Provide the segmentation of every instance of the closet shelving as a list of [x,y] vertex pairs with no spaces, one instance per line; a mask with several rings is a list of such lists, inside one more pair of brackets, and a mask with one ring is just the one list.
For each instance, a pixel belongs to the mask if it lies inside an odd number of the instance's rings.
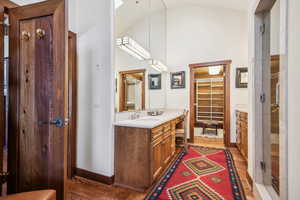
[[224,78],[222,77],[219,77],[215,78],[200,78],[195,80],[196,84],[196,122],[211,121],[215,121],[221,124],[223,124],[224,118]]

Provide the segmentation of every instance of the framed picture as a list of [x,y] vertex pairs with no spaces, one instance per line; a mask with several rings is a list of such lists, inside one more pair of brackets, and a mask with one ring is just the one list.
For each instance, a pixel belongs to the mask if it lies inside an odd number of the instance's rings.
[[247,88],[248,86],[248,68],[237,68],[236,71],[236,88]]
[[157,89],[155,90],[161,89],[161,74],[149,74],[149,89],[153,89],[151,90]]
[[185,71],[183,71],[179,72],[171,73],[171,89],[181,89],[185,88]]

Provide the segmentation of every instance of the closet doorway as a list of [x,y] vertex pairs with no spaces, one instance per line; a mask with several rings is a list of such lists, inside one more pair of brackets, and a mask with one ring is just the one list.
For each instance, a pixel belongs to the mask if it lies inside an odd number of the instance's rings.
[[190,139],[192,143],[203,145],[203,144],[216,147],[231,146],[230,139],[230,67],[231,61],[228,60],[224,61],[205,63],[190,64],[190,109],[191,113],[190,118]]

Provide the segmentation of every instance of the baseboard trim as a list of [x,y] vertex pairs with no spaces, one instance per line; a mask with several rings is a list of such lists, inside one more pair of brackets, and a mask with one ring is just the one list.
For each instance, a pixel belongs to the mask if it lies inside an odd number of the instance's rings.
[[248,169],[246,173],[246,178],[249,185],[251,189],[252,192],[253,190],[253,180],[250,175],[248,171]]
[[237,144],[235,143],[231,143],[230,142],[229,147],[236,147],[237,149]]
[[110,177],[99,174],[82,169],[78,168],[76,168],[75,173],[75,175],[91,180],[106,184],[111,185],[114,183],[114,176]]

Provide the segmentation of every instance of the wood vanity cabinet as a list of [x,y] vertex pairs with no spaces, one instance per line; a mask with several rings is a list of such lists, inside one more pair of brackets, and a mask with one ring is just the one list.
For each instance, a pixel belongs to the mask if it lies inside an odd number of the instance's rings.
[[246,160],[248,160],[248,113],[239,111],[236,111],[236,122],[237,140],[237,146],[239,150]]
[[143,191],[147,190],[166,168],[172,159],[176,151],[175,140],[175,135],[176,119],[175,119],[152,129],[126,127],[115,126],[115,185],[130,188],[139,191]]

